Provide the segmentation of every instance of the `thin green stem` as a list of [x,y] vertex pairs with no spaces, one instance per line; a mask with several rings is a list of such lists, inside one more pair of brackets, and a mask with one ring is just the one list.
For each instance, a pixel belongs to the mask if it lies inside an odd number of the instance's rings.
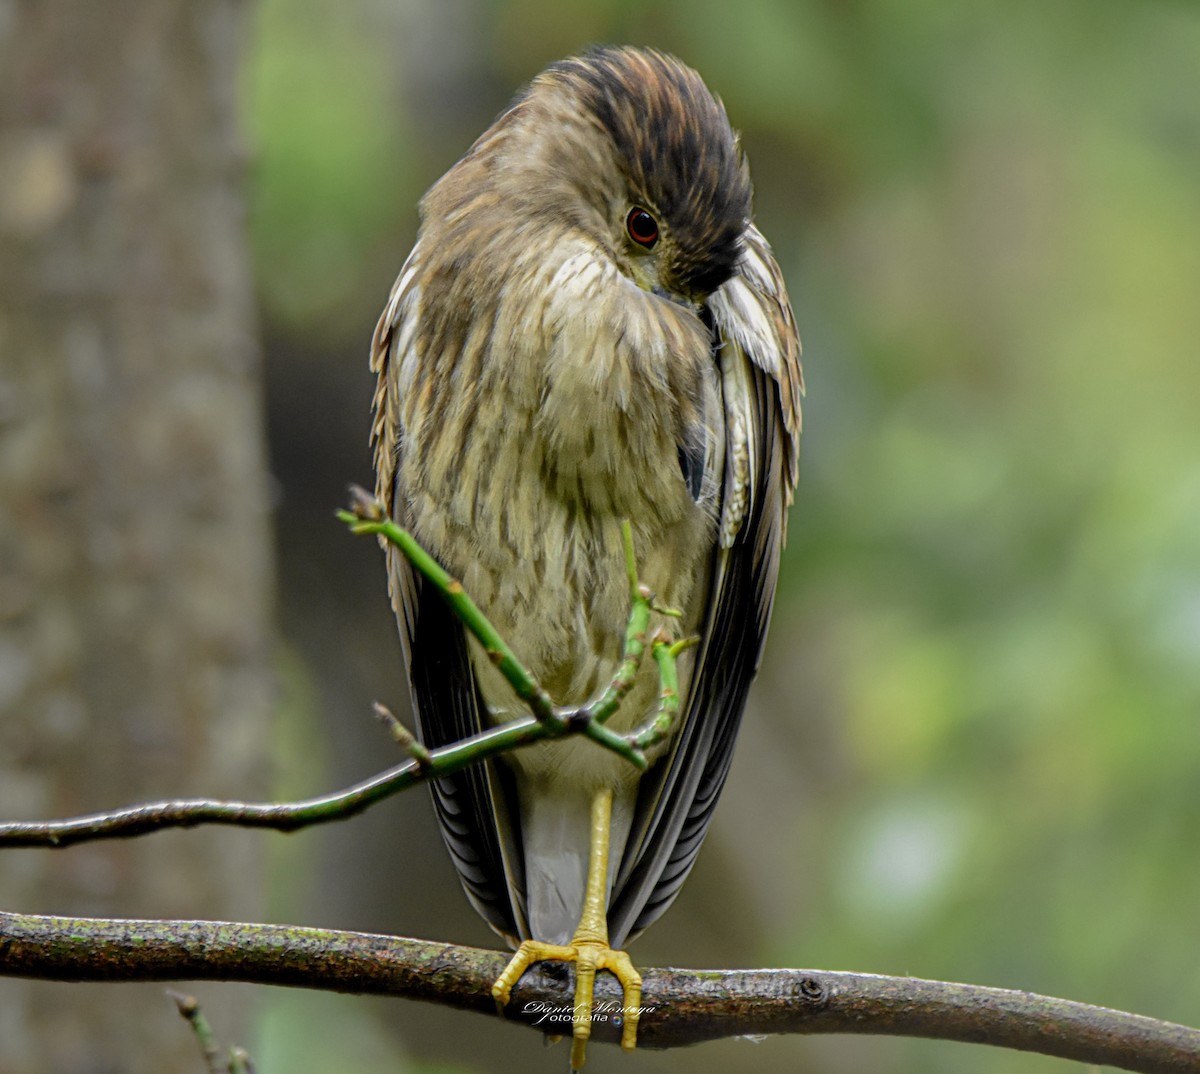
[[638,577],[630,522],[622,521],[622,532],[626,573],[629,584],[631,605],[626,631],[622,660],[607,689],[590,707],[591,718],[601,725],[618,710],[621,702],[633,685],[645,651],[651,612],[652,598],[650,593],[640,582]]
[[442,778],[469,766],[543,740],[579,732],[643,770],[647,767],[646,749],[666,736],[680,709],[675,658],[687,642],[668,643],[662,636],[653,645],[662,684],[659,708],[648,722],[632,734],[620,734],[605,725],[630,689],[644,654],[654,597],[638,580],[630,525],[622,525],[626,574],[630,584],[631,608],[622,663],[607,690],[594,705],[577,711],[557,709],[546,691],[518,659],[464,589],[404,530],[385,517],[382,506],[363,494],[356,497],[356,510],[338,513],[355,533],[376,534],[395,545],[447,600],[458,617],[484,647],[533,714],[505,722],[462,741],[432,751],[421,745],[381,706],[376,710],[409,754],[410,760],[340,792],[290,803],[252,803],[206,799],[168,800],[57,821],[0,823],[0,847],[64,846],[91,840],[134,836],[166,828],[187,827],[208,823],[289,831],[354,816],[378,802],[424,780]]
[[[89,840],[135,836],[166,828],[187,827],[208,823],[288,831],[352,817],[378,802],[427,779],[438,779],[489,758],[564,733],[528,715],[429,753],[425,765],[413,759],[347,789],[332,794],[290,803],[249,803],[203,799],[163,801],[58,821],[0,823],[0,847],[66,846]],[[619,744],[605,743],[637,765],[642,754],[623,738]]]
[[682,700],[679,689],[677,661],[680,653],[698,643],[698,638],[693,637],[672,641],[661,633],[653,640],[651,651],[659,672],[660,686],[659,703],[655,713],[627,738],[636,749],[644,751],[659,743],[668,736],[679,715]]
[[168,994],[175,1003],[180,1014],[189,1024],[200,1048],[209,1074],[224,1074],[220,1056],[220,1049],[214,1032],[195,998],[169,989]]
[[562,722],[548,693],[519,660],[495,628],[463,588],[461,582],[453,577],[430,555],[426,552],[409,532],[385,517],[365,517],[350,511],[339,511],[337,517],[349,525],[354,534],[372,534],[380,536],[398,548],[415,569],[437,589],[464,625],[476,638],[521,699],[527,703],[537,718],[552,723]]
[[621,530],[626,573],[632,597],[636,599],[640,591],[640,586],[637,569],[636,558],[634,547],[631,522],[627,519],[621,521]]
[[633,741],[629,735],[624,735],[613,731],[593,717],[588,719],[584,724],[582,734],[618,754],[643,771],[648,767],[648,761],[644,753],[644,748]]

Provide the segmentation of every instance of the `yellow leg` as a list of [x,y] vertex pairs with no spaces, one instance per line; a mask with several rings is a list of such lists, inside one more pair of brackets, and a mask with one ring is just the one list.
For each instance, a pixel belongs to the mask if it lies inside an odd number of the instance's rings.
[[512,989],[525,971],[537,961],[553,960],[576,962],[576,980],[571,1067],[576,1072],[584,1066],[586,1047],[591,1031],[595,974],[599,970],[608,970],[621,982],[624,993],[622,1049],[633,1050],[636,1040],[642,981],[626,953],[611,949],[608,938],[606,896],[612,791],[606,788],[596,794],[591,805],[591,837],[588,873],[583,909],[578,927],[569,945],[556,945],[533,940],[525,940],[492,988],[493,996],[500,1007],[507,1005]]

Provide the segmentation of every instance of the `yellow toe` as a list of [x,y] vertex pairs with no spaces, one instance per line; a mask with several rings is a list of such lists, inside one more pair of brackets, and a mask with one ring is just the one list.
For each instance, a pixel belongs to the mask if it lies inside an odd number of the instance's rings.
[[571,1069],[578,1072],[586,1063],[586,1046],[591,1034],[593,1018],[595,976],[598,971],[606,970],[614,975],[621,984],[624,996],[621,1047],[627,1051],[635,1048],[642,986],[642,979],[626,952],[612,949],[605,943],[578,937],[569,945],[558,945],[529,940],[523,942],[493,986],[492,995],[501,1009],[510,999],[512,989],[526,970],[539,961],[560,961],[576,963],[576,980],[572,1018],[572,1036]]

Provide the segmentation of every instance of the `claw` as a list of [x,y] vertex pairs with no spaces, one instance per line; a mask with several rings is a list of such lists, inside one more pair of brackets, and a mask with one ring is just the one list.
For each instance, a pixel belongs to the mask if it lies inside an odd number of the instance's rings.
[[524,941],[492,987],[492,994],[500,1011],[508,1004],[513,988],[527,969],[537,962],[550,960],[576,963],[576,980],[572,1021],[572,1038],[571,1071],[579,1071],[586,1061],[586,1046],[591,1034],[596,971],[606,970],[613,974],[622,986],[624,997],[621,1047],[628,1052],[635,1048],[642,986],[642,979],[626,952],[613,949],[606,944],[577,936],[570,945],[557,945],[531,940]]
[[586,1045],[591,1036],[595,975],[599,970],[607,970],[617,978],[623,989],[623,1024],[621,1046],[626,1052],[635,1049],[643,981],[626,952],[613,949],[609,944],[604,900],[612,801],[612,790],[605,788],[595,794],[592,805],[592,838],[587,889],[579,925],[570,943],[563,946],[535,940],[524,940],[493,986],[492,995],[501,1011],[510,999],[512,989],[530,966],[539,961],[575,962],[576,980],[572,1018],[571,1070],[580,1071],[586,1060]]

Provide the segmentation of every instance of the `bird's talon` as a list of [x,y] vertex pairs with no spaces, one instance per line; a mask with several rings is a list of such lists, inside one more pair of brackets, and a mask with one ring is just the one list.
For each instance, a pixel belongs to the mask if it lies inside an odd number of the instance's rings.
[[497,1013],[503,1017],[509,1000],[509,994],[499,994],[496,989],[493,989],[492,994],[494,1002],[496,1007]]
[[587,1038],[574,1037],[572,1044],[572,1048],[570,1060],[570,1068],[572,1072],[576,1072],[582,1069],[586,1062],[586,1050]]
[[642,981],[625,951],[614,950],[589,930],[567,945],[557,945],[528,940],[523,942],[493,986],[492,994],[501,1013],[511,997],[511,991],[526,970],[536,963],[546,963],[543,969],[549,972],[554,964],[574,962],[576,967],[572,1029],[571,1070],[578,1071],[586,1062],[586,1047],[591,1035],[596,972],[607,969],[622,985],[624,1022],[621,1043],[622,1050],[630,1051],[635,1049]]

